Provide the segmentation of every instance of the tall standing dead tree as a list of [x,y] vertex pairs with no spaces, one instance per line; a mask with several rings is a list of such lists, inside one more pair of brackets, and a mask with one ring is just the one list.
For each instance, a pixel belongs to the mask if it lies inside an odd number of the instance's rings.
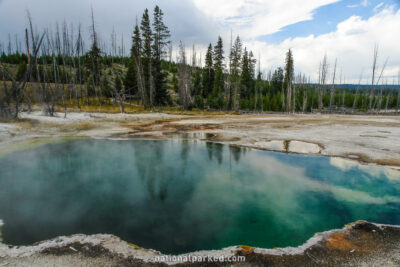
[[370,112],[372,110],[374,94],[375,92],[375,80],[377,64],[378,54],[378,45],[376,44],[374,48],[373,58],[372,71],[372,79],[370,92],[369,97],[369,101],[368,108]]
[[337,60],[336,58],[334,66],[334,70],[332,80],[332,84],[330,94],[330,112],[332,112],[332,108],[334,100],[335,92],[335,84],[336,72],[337,64]]
[[[377,108],[377,111],[378,113],[381,107],[382,93],[382,88],[381,86],[380,94],[378,98],[378,101],[375,101],[375,105],[374,103],[373,108]],[[377,86],[380,82],[383,76],[383,74],[385,70],[388,60],[388,58],[387,58],[381,70],[380,74],[376,83]]]
[[327,56],[325,53],[322,63],[320,64],[319,77],[318,96],[318,108],[319,112],[321,112],[323,108],[323,97],[325,89],[325,84],[326,84],[328,69]]
[[[28,59],[29,64],[27,70],[24,75],[21,81],[17,81],[16,77],[12,74],[4,64],[0,60],[0,69],[3,80],[3,93],[0,92],[0,117],[12,117],[17,120],[22,101],[24,97],[25,91],[27,84],[31,79],[31,75],[33,71],[36,71],[38,79],[40,85],[40,77],[38,65],[38,56],[45,34],[39,35],[34,33],[32,20],[30,15],[28,11],[28,17],[30,29],[31,36],[31,40],[29,40],[29,36],[28,29],[25,30],[26,36],[26,40],[27,50],[29,54]],[[32,50],[30,50],[30,43],[32,46]],[[11,81],[10,85],[7,80]],[[31,56],[30,51],[33,51]]]
[[190,91],[191,83],[191,72],[190,68],[187,63],[186,53],[185,48],[182,42],[181,41],[179,48],[179,58],[178,63],[179,61],[178,70],[179,92],[179,96],[180,102],[184,109],[188,109],[191,105],[192,103],[192,99]]
[[399,112],[400,100],[400,69],[399,67],[398,76],[398,94],[397,99],[396,110],[397,114]]

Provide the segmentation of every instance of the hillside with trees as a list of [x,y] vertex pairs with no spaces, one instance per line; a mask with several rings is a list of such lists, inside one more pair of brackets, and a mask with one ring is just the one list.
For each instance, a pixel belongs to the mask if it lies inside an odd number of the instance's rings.
[[[17,118],[21,110],[31,111],[33,107],[39,107],[47,114],[52,116],[57,112],[63,111],[66,117],[68,110],[90,110],[107,111],[107,107],[118,107],[120,112],[133,112],[139,110],[161,110],[167,107],[184,110],[214,110],[257,113],[268,112],[306,113],[312,112],[347,113],[398,113],[400,102],[400,87],[397,80],[396,89],[383,78],[387,60],[378,70],[378,46],[374,51],[372,69],[373,76],[370,86],[361,85],[362,73],[359,84],[352,87],[340,85],[345,82],[338,72],[338,60],[331,66],[326,55],[321,61],[318,72],[318,81],[312,82],[310,77],[303,73],[296,73],[295,55],[291,49],[287,51],[285,60],[280,67],[267,73],[262,73],[260,65],[266,63],[258,61],[252,51],[245,47],[240,37],[231,38],[231,44],[226,45],[221,37],[209,44],[204,57],[196,51],[195,43],[189,50],[182,41],[177,48],[172,46],[170,31],[164,21],[164,12],[156,5],[152,14],[146,9],[132,31],[132,45],[130,49],[130,56],[126,56],[124,44],[118,47],[115,32],[111,33],[111,44],[100,41],[96,29],[95,17],[92,10],[91,17],[90,38],[84,37],[81,24],[76,28],[66,23],[56,24],[55,31],[47,29],[35,30],[31,17],[28,13],[29,24],[24,35],[23,45],[17,39],[13,42],[10,37],[7,46],[0,46],[0,76],[2,81],[0,87],[0,117]],[[173,59],[174,51],[177,56]]]

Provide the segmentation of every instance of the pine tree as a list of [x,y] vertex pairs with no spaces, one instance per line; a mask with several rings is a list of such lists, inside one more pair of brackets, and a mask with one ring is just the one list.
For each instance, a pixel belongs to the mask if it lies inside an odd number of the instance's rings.
[[136,78],[138,91],[140,96],[140,98],[145,109],[148,107],[148,100],[146,96],[145,81],[145,79],[143,74],[142,53],[143,55],[142,40],[140,29],[138,25],[138,23],[137,22],[135,28],[134,33],[132,39],[132,46],[133,50],[131,52],[131,61],[132,59],[135,67]]
[[224,58],[223,41],[222,39],[219,35],[218,39],[217,44],[214,48],[214,68],[216,69],[220,68],[223,69],[224,67]]
[[202,73],[202,69],[197,67],[193,67],[195,68],[192,68],[192,80],[191,93],[194,98],[194,101],[197,108],[203,108],[204,104],[203,95]]
[[166,55],[165,49],[169,44],[170,33],[167,27],[163,21],[163,12],[157,5],[154,10],[154,20],[153,27],[154,31],[153,38],[153,44],[152,48],[153,52],[153,66],[154,88],[155,92],[154,97],[154,104],[159,106],[167,103],[169,97],[167,92],[166,83],[166,75],[162,71],[162,57]]
[[[255,87],[255,79],[254,81],[255,75],[255,66],[257,61],[256,60],[252,51],[250,51],[248,55],[248,59],[249,63],[248,62],[249,68],[249,77],[247,81],[247,85],[249,97],[250,97],[254,98],[256,93],[255,92],[256,88]],[[249,110],[250,109],[254,106],[249,106]]]
[[[255,112],[260,105],[259,103],[261,102],[261,108],[263,111],[263,108],[262,99],[259,102],[259,98],[262,98],[262,86],[263,81],[262,80],[262,75],[261,70],[260,61],[259,59],[258,64],[257,79],[255,84],[254,93],[255,102],[254,106],[254,110]],[[266,97],[267,100],[267,96],[268,96],[268,107],[269,105],[269,96],[267,95]]]
[[251,70],[251,65],[249,55],[249,54],[246,47],[243,54],[242,63],[241,83],[241,89],[240,93],[241,99],[249,99],[250,97],[251,86],[253,78],[251,75],[252,75]]
[[124,83],[126,89],[129,94],[134,95],[138,93],[138,68],[137,70],[138,59],[140,56],[140,51],[141,43],[140,30],[137,24],[133,33],[132,40],[131,54],[130,59],[128,64],[128,68],[127,72],[125,76]]
[[95,27],[94,17],[93,10],[92,11],[92,24],[91,29],[92,41],[92,45],[91,49],[86,55],[86,64],[87,68],[89,71],[89,80],[90,78],[95,93],[98,99],[98,104],[101,105],[101,90],[98,90],[98,87],[101,83],[102,68],[101,63],[101,51],[98,45],[97,34]]
[[144,86],[145,106],[147,106],[147,102],[152,108],[153,99],[153,95],[154,83],[152,71],[152,46],[153,36],[150,24],[150,20],[148,12],[146,8],[142,17],[141,26],[140,28],[142,33],[142,46],[141,44],[142,51],[141,55],[142,63],[143,74],[144,82],[143,80]]
[[278,67],[274,72],[271,79],[272,91],[272,92],[270,93],[275,94],[282,89],[283,85],[284,78],[283,69],[280,67]]
[[93,82],[96,86],[99,84],[100,80],[102,67],[101,66],[101,52],[99,47],[98,46],[96,39],[94,39],[91,49],[88,53],[86,59],[87,59],[86,63],[87,67],[90,71],[93,81]]
[[210,93],[212,93],[214,82],[215,73],[213,63],[213,49],[211,43],[208,48],[205,60],[205,67],[203,71],[203,98],[207,98]]
[[224,61],[224,57],[223,42],[221,37],[218,37],[218,41],[216,46],[214,48],[214,59],[213,57],[214,63],[215,77],[214,82],[214,86],[213,91],[214,97],[221,97],[222,93],[224,89],[224,79],[223,75]]
[[[257,61],[254,57],[254,55],[252,51],[250,51],[249,54],[249,62],[250,74],[252,78],[252,83],[253,81],[252,87],[254,87],[254,82],[253,78],[255,77],[255,68]],[[252,93],[254,93],[254,90],[252,90]]]
[[239,98],[240,76],[241,70],[242,48],[242,43],[239,36],[238,36],[235,41],[231,50],[231,71],[230,76],[232,82],[231,82],[233,90],[233,101],[232,105],[235,111],[239,109]]
[[132,45],[131,54],[135,56],[136,57],[141,57],[142,47],[142,41],[141,36],[140,29],[137,23],[136,24],[135,29],[133,34],[132,41],[133,44]]
[[285,75],[284,82],[284,87],[286,90],[286,96],[287,102],[286,109],[287,107],[287,112],[291,112],[293,108],[292,103],[293,102],[292,97],[292,85],[294,76],[294,72],[293,57],[291,49],[289,49],[286,55]]

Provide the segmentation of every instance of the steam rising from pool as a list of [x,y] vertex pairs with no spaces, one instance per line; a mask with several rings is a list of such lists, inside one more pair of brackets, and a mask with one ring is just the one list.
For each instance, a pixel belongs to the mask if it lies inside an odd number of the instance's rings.
[[171,140],[162,141],[72,140],[43,146],[0,157],[0,217],[5,223],[2,230],[4,243],[18,245],[29,244],[61,235],[110,233],[140,246],[172,254],[207,249],[216,249],[239,244],[268,248],[300,245],[315,233],[341,227],[345,224],[361,219],[388,224],[400,224],[400,173],[390,169],[367,166],[343,159],[292,155],[244,149],[205,142]]

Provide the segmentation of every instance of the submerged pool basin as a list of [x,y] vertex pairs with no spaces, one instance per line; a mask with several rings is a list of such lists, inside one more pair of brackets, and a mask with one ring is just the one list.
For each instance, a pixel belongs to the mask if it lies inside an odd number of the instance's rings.
[[219,249],[234,245],[247,245],[256,247],[269,248],[301,245],[317,232],[339,228],[348,223],[360,220],[389,224],[400,224],[400,172],[386,168],[361,164],[347,159],[285,154],[247,149],[201,141],[173,139],[160,141],[128,140],[121,141],[84,139],[62,141],[4,155],[0,159],[0,218],[4,223],[2,230],[3,243],[15,245],[25,245],[62,235],[81,234],[113,234],[128,242],[165,253],[176,254],[201,250]]

